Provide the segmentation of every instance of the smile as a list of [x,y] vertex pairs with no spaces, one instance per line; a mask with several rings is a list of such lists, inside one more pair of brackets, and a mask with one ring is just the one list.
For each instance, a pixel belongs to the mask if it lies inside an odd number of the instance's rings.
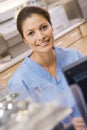
[[47,40],[43,42],[42,42],[36,46],[40,46],[44,47],[48,45],[50,40],[51,39]]

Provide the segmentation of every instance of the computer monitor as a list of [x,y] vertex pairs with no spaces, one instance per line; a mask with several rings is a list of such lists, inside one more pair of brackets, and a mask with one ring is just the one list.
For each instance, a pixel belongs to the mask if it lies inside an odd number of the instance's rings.
[[63,72],[67,82],[69,85],[70,86],[73,84],[79,84],[77,85],[81,88],[84,98],[84,99],[87,105],[87,56],[84,57],[77,61],[63,68],[62,69]]

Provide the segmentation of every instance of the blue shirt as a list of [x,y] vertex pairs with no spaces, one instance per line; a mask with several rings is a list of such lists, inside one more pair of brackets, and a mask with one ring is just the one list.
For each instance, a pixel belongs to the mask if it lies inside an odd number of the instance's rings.
[[22,98],[26,97],[30,95],[33,100],[40,102],[47,101],[51,101],[56,99],[59,100],[63,100],[60,102],[63,102],[63,105],[70,107],[73,107],[75,104],[75,102],[72,95],[67,83],[62,72],[62,68],[80,59],[82,56],[79,52],[73,49],[63,48],[59,48],[55,47],[54,49],[56,54],[56,78],[52,77],[47,70],[45,70],[42,66],[38,64],[34,61],[28,57],[27,56],[21,65],[16,71],[9,81],[8,86],[12,91],[15,91],[20,93]]

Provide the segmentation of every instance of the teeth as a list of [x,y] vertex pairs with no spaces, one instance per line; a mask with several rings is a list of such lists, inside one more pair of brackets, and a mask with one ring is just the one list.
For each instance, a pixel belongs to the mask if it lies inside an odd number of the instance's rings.
[[48,40],[45,41],[40,44],[46,44],[50,41]]
[[46,46],[48,44],[49,40],[49,39],[37,45],[38,46]]
[[44,42],[38,45],[43,46],[47,45],[48,42],[46,42],[48,41]]

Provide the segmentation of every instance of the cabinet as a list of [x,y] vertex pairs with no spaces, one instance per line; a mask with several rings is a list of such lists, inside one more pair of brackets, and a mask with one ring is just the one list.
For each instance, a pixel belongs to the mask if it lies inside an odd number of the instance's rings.
[[77,49],[79,51],[84,55],[87,55],[87,22],[85,22],[85,23],[74,29],[68,33],[63,36],[59,38],[55,41],[55,45],[59,47],[65,47]]
[[74,48],[81,52],[83,55],[87,55],[87,22],[85,22],[85,23],[78,27],[79,31],[81,35],[81,38],[75,42],[73,44],[68,47],[73,48]]
[[[73,48],[79,50],[82,54],[87,55],[87,24],[85,21],[85,23],[81,25],[78,27],[77,27],[64,35],[55,40],[55,46],[62,47]],[[1,73],[0,74],[0,79],[4,81],[3,82],[7,84],[7,83],[9,79],[13,74],[15,71],[20,65],[22,61],[18,63],[5,71]]]
[[81,52],[83,55],[87,55],[87,36],[79,40],[70,46],[68,47],[73,48],[74,48]]
[[55,46],[56,44],[60,47],[68,47],[69,46],[78,40],[82,38],[80,37],[82,37],[78,28],[77,28],[73,30],[61,37],[55,41]]
[[5,71],[1,73],[0,74],[0,78],[2,81],[2,83],[3,81],[6,85],[8,81],[13,74],[16,70],[18,67],[19,65],[20,67],[20,65],[22,61],[18,63]]
[[79,27],[81,34],[83,37],[87,36],[87,22]]

